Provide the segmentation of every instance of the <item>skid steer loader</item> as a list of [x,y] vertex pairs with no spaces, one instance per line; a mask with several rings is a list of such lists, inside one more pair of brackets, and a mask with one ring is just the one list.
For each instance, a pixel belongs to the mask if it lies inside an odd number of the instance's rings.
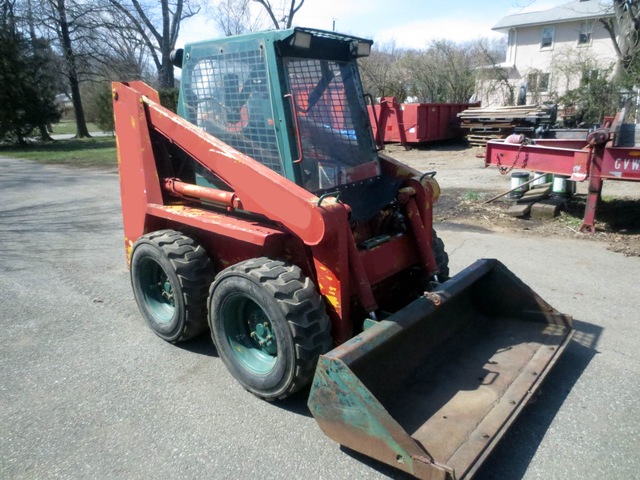
[[552,308],[496,260],[481,260],[449,279],[448,255],[432,228],[432,209],[440,191],[432,173],[423,174],[379,152],[374,142],[356,60],[370,53],[371,40],[297,27],[191,44],[174,54],[174,63],[182,69],[178,115],[160,106],[157,92],[140,82],[112,84],[126,251],[134,295],[143,316],[156,334],[171,343],[189,339],[209,328],[220,358],[244,388],[267,401],[281,399],[311,384],[308,406],[324,432],[339,443],[424,479],[469,479],[519,413],[571,339],[571,319]]

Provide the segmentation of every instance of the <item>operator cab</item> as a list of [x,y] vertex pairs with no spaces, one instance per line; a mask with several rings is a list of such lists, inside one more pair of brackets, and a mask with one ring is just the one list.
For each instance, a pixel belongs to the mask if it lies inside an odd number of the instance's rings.
[[372,41],[335,33],[303,28],[263,32],[187,45],[183,55],[177,55],[183,70],[178,114],[219,139],[318,196],[325,194],[340,195],[342,200],[350,205],[353,217],[358,220],[365,219],[393,200],[398,186],[395,181],[382,177],[376,149],[357,65],[357,58],[369,55]]

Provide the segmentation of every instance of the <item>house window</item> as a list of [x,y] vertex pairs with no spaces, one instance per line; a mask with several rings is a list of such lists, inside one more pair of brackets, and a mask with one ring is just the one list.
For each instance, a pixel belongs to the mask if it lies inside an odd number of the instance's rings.
[[527,82],[527,86],[529,91],[533,93],[539,93],[548,92],[550,87],[550,73],[545,73],[536,72],[528,75]]
[[592,26],[592,22],[583,22],[580,24],[580,28],[578,36],[578,45],[589,45],[591,42]]
[[590,69],[592,70],[587,70],[583,71],[581,81],[581,85],[584,86],[589,84],[592,83],[598,79],[599,75],[599,70],[595,69]]
[[549,49],[553,47],[554,35],[554,27],[544,27],[542,30],[541,49]]

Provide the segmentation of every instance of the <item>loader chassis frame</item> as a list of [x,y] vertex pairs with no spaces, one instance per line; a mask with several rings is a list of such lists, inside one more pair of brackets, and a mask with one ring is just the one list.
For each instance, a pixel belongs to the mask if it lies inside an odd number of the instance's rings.
[[[432,248],[432,186],[412,179],[413,171],[381,155],[381,168],[386,175],[406,184],[399,197],[411,222],[411,234],[394,236],[372,249],[359,249],[350,228],[348,207],[331,196],[320,202],[319,198],[284,178],[267,167],[232,148],[160,106],[157,93],[142,83],[134,82],[129,84],[117,83],[113,86],[114,106],[118,135],[118,155],[126,248],[129,256],[135,241],[145,233],[166,228],[190,229],[198,240],[216,254],[213,260],[217,271],[246,259],[266,255],[275,258],[288,258],[315,282],[326,301],[332,324],[332,335],[336,344],[344,343],[363,322],[353,322],[351,312],[354,305],[363,316],[379,307],[371,287],[415,265],[432,276],[438,272]],[[225,191],[158,176],[168,158],[168,147],[177,148],[222,179],[233,191]],[[232,214],[239,209],[252,215]],[[207,201],[215,207],[198,205]]]

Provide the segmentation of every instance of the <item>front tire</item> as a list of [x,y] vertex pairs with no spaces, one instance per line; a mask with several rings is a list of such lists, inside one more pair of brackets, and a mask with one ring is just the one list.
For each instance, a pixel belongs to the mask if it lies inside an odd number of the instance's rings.
[[432,247],[436,264],[439,270],[438,274],[440,281],[444,281],[448,279],[450,271],[449,268],[449,257],[445,249],[444,241],[438,237],[435,230],[432,230]]
[[331,348],[330,324],[323,301],[311,280],[304,276],[298,267],[267,258],[258,258],[241,262],[222,271],[217,277],[211,288],[209,299],[209,321],[213,339],[219,354],[230,372],[246,389],[259,397],[269,400],[283,399],[309,384],[313,376],[318,357]]
[[135,298],[140,310],[151,329],[160,337],[169,342],[175,343],[193,338],[207,329],[207,293],[214,276],[214,270],[206,251],[192,239],[174,230],[161,230],[140,237],[134,245],[131,256],[130,276]]

